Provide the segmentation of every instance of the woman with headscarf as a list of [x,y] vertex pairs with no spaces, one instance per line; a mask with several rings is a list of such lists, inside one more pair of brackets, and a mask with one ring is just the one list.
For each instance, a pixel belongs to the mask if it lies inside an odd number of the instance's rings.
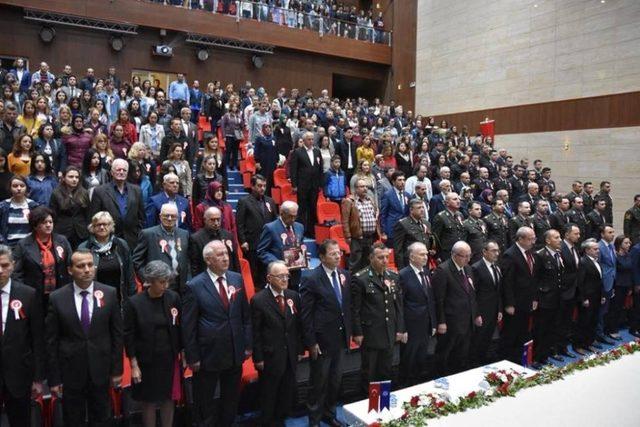
[[230,232],[233,236],[237,236],[235,217],[232,206],[225,201],[225,194],[223,185],[219,182],[213,180],[209,185],[205,199],[196,206],[194,215],[193,216],[193,225],[194,231],[197,231],[204,226],[204,212],[210,207],[217,207],[222,213],[222,222],[221,227]]
[[481,206],[482,213],[482,217],[483,217],[491,213],[492,209],[491,207],[493,202],[494,196],[492,189],[486,189],[481,192],[479,197],[479,201]]
[[279,158],[278,152],[276,147],[276,143],[273,136],[270,124],[264,123],[262,126],[262,134],[255,139],[254,156],[256,163],[256,170],[267,179],[266,194],[270,196],[273,185],[273,174],[277,166]]
[[92,131],[84,126],[84,118],[80,115],[74,115],[72,120],[70,132],[68,133],[63,132],[62,141],[66,148],[68,164],[81,168],[85,152],[91,147],[93,135]]

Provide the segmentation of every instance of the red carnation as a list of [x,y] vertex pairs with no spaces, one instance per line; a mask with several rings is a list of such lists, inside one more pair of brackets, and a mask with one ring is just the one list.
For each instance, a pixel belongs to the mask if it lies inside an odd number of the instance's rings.
[[467,398],[472,399],[476,397],[477,393],[474,391],[470,392],[467,396]]
[[401,417],[402,420],[405,420],[409,418],[409,414],[408,411],[405,411]]
[[410,405],[411,407],[415,407],[417,406],[419,401],[419,397],[417,396],[413,396],[410,401]]
[[442,401],[436,401],[435,405],[436,405],[437,408],[443,408],[441,407],[445,406],[446,402]]

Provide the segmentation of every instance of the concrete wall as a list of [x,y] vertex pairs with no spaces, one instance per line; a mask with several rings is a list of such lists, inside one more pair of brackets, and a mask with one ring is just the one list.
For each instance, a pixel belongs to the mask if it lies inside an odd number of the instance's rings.
[[640,0],[630,0],[554,0],[418,0],[416,88],[416,112],[426,114],[441,114],[593,96],[640,90]]
[[497,146],[507,148],[517,162],[523,157],[528,157],[531,166],[534,160],[539,158],[552,169],[552,177],[556,183],[557,191],[565,193],[570,192],[572,180],[592,181],[597,188],[600,181],[606,180],[612,182],[612,194],[614,209],[614,221],[617,231],[622,232],[622,220],[624,213],[633,203],[633,195],[640,193],[640,127],[580,130],[575,131],[501,135],[496,137]]

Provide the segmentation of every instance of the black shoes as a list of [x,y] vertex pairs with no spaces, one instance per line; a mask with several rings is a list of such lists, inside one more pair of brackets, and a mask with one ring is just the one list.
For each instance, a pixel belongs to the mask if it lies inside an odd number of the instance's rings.
[[585,349],[581,348],[574,348],[574,352],[579,355],[584,357],[588,355],[588,353]]
[[605,336],[598,336],[596,339],[597,342],[607,345],[613,345],[614,343],[614,341],[612,341],[608,340]]
[[622,341],[622,337],[618,334],[610,333],[611,334],[607,334],[607,338],[611,339],[615,341]]
[[564,362],[564,358],[557,354],[553,354],[555,355],[551,355],[550,358],[558,362]]
[[576,355],[572,353],[567,350],[564,350],[559,352],[559,355],[564,357],[573,359],[576,358]]

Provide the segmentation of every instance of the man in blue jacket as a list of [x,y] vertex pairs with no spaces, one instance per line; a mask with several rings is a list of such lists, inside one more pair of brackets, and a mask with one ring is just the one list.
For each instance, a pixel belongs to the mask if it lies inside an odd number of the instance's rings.
[[600,265],[602,268],[602,296],[606,299],[605,303],[600,306],[598,313],[598,321],[596,331],[596,340],[604,344],[610,345],[614,343],[610,339],[619,340],[609,335],[610,331],[605,330],[604,318],[608,311],[610,302],[613,296],[614,284],[616,276],[616,254],[613,242],[615,238],[615,231],[613,227],[605,224],[601,227],[599,246],[600,260]]
[[387,237],[387,246],[391,247],[393,240],[393,229],[395,224],[401,219],[409,214],[409,194],[404,191],[405,177],[404,173],[400,171],[395,171],[391,177],[392,188],[383,194],[380,204],[380,219],[382,228]]

